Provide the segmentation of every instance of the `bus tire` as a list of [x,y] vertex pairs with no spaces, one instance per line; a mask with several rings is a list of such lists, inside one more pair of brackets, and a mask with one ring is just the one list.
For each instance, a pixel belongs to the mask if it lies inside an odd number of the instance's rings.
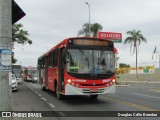
[[45,91],[46,89],[47,88],[43,86],[43,83],[41,86],[42,91]]
[[89,96],[93,99],[95,99],[99,96],[97,95],[91,95]]

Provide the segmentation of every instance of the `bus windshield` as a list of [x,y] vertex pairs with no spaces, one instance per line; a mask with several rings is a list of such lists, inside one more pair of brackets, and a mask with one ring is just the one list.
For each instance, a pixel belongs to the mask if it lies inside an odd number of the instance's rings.
[[72,73],[89,74],[108,74],[113,73],[115,72],[114,55],[113,51],[108,51],[103,49],[99,50],[89,49],[85,50],[79,49],[68,49],[66,57],[66,71]]

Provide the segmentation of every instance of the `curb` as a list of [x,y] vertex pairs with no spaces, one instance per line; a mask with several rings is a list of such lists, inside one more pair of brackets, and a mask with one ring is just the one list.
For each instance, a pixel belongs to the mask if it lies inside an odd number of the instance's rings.
[[[135,83],[160,83],[159,81],[151,81],[153,82],[147,81],[128,81],[126,82]],[[121,81],[119,82],[123,82],[123,83],[127,81]]]
[[125,85],[115,85],[118,86],[123,87],[132,86],[129,84],[125,84],[127,85],[123,84]]

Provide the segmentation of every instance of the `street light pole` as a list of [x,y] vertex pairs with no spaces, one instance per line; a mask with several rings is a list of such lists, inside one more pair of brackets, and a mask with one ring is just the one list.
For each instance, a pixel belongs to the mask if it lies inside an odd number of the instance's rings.
[[88,29],[89,35],[89,37],[91,32],[90,27],[90,4],[88,2],[84,2],[87,4],[89,11],[89,26],[88,27],[89,31]]

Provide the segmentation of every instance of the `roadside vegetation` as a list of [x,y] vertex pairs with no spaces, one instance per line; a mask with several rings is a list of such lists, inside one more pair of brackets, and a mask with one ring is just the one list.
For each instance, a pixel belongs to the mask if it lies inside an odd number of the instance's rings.
[[[32,43],[32,42],[29,38],[28,39],[29,35],[28,31],[27,31],[23,29],[23,25],[21,23],[15,24],[12,26],[12,41],[13,47],[15,43],[21,44],[22,45],[27,44],[27,43],[31,45]],[[12,53],[12,63],[16,63],[17,61],[18,60],[14,57],[14,53]]]
[[78,32],[78,36],[81,35],[88,36],[97,37],[97,33],[103,29],[102,25],[98,23],[91,24],[87,23],[86,22]]

